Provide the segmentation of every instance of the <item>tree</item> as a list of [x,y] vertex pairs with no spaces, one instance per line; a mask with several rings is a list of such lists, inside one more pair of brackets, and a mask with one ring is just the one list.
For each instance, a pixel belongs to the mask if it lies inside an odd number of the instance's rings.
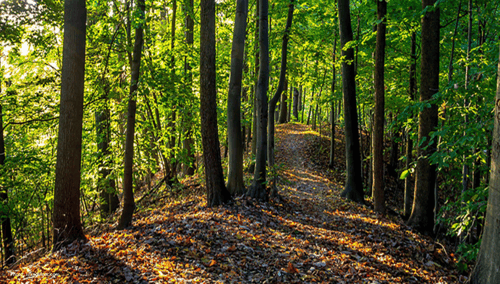
[[287,81],[285,78],[285,86],[281,93],[281,100],[279,114],[279,120],[278,118],[279,123],[286,123],[287,121],[288,110],[287,95],[287,91],[286,84],[287,86]]
[[374,121],[373,138],[372,142],[373,160],[372,173],[373,179],[373,189],[372,193],[374,205],[374,209],[376,212],[385,213],[384,179],[383,147],[384,127],[384,115],[385,93],[384,74],[386,30],[386,22],[387,2],[383,0],[377,2],[377,16],[379,23],[377,27],[374,81],[375,89],[375,100]]
[[421,23],[422,28],[421,37],[421,63],[420,102],[431,105],[421,110],[419,114],[419,127],[418,138],[419,142],[416,172],[414,198],[412,212],[408,221],[408,225],[423,233],[432,234],[434,225],[434,214],[433,210],[435,205],[434,186],[436,175],[436,165],[431,165],[428,157],[436,151],[435,144],[430,143],[430,133],[434,130],[437,125],[438,119],[438,108],[436,104],[432,99],[433,95],[438,92],[439,86],[439,62],[440,28],[440,12],[438,7],[432,8],[437,0],[422,0],[422,8],[426,11]]
[[86,29],[86,8],[84,0],[66,0],[64,6],[64,26],[63,57],[61,83],[61,94],[60,105],[59,128],[55,177],[53,221],[53,249],[57,250],[63,245],[77,239],[85,239],[80,218],[80,178],[82,135],[85,57]]
[[133,187],[133,168],[134,146],[135,125],[136,105],[136,98],[138,90],[143,42],[143,25],[142,21],[145,17],[145,4],[144,0],[138,0],[137,5],[140,21],[138,25],[135,29],[135,35],[132,60],[131,65],[131,77],[127,115],[127,129],[125,145],[124,168],[123,191],[123,209],[117,229],[123,229],[130,225],[135,207]]
[[[285,88],[285,84],[287,68],[287,62],[288,44],[290,31],[293,19],[294,7],[293,0],[291,0],[289,6],[286,24],[282,41],[281,60],[281,65],[280,76],[278,86],[276,91],[274,95],[269,102],[268,110],[269,114],[268,127],[268,151],[267,149],[269,166],[271,169],[274,165],[274,143],[275,125],[274,118],[276,106],[279,99],[282,93],[286,92]],[[285,115],[283,115],[283,111],[281,112],[280,119],[280,124],[286,121],[281,121],[281,117],[286,117],[286,96],[282,98],[282,103],[281,110],[285,109]],[[273,198],[278,196],[276,185],[274,180],[271,194]]]
[[[194,147],[193,130],[193,124],[190,120],[187,124],[186,138],[183,140],[183,148],[186,150],[188,162],[184,164],[184,168],[183,171],[185,175],[193,175],[195,169],[194,165],[195,155]],[[185,8],[186,10],[185,24],[186,30],[185,35],[186,43],[191,50],[193,49],[194,35],[194,29],[193,10],[194,0],[189,0]],[[186,82],[185,87],[187,88],[187,92],[192,102],[193,92],[192,88],[193,82],[192,73],[192,69],[190,60],[186,57],[185,60],[185,64]]]
[[109,147],[111,131],[110,126],[110,111],[108,105],[108,96],[106,93],[103,97],[105,105],[101,110],[96,113],[96,128],[98,144],[97,143],[100,161],[100,167],[98,179],[98,185],[101,197],[101,217],[104,218],[109,214],[115,211],[119,206],[119,200],[116,191],[115,183],[114,179],[110,176],[111,172],[110,165],[110,147]]
[[269,49],[268,26],[268,0],[259,0],[259,49],[259,71],[256,96],[257,102],[257,123],[258,129],[256,151],[256,162],[254,174],[254,180],[252,186],[247,190],[247,195],[256,199],[267,200],[268,198],[266,191],[266,157],[267,139],[266,134],[268,118],[267,97],[267,93],[269,86]]
[[[416,62],[417,58],[416,51],[416,35],[415,31],[412,31],[411,38],[411,60],[409,76],[409,86],[410,100],[413,101],[417,92],[416,79]],[[412,179],[410,174],[407,174],[405,179],[404,200],[404,217],[407,219],[410,215],[412,207],[413,195],[413,191],[414,189]],[[406,158],[406,167],[408,171],[411,166],[412,161],[413,143],[410,133],[407,133]]]
[[332,82],[331,91],[332,95],[331,110],[331,134],[330,149],[329,164],[329,168],[333,169],[334,165],[335,149],[335,134],[336,130],[335,111],[335,96],[336,74],[336,53],[337,41],[337,37],[334,33],[333,59],[332,70],[333,71],[332,78]]
[[500,52],[497,70],[497,88],[495,101],[494,126],[492,149],[491,172],[489,184],[489,190],[486,217],[484,225],[484,231],[476,265],[471,275],[469,283],[476,284],[492,284],[500,283],[500,275],[499,271],[500,263],[500,254],[498,253],[500,249],[500,168],[500,77]]
[[205,172],[207,196],[207,206],[212,207],[222,204],[230,200],[231,196],[225,185],[221,163],[220,146],[218,135],[216,93],[216,68],[215,29],[215,0],[201,0],[200,39],[200,101],[201,131]]
[[338,6],[340,33],[342,53],[343,58],[342,65],[343,98],[344,108],[345,131],[346,147],[346,172],[347,174],[345,187],[340,196],[360,203],[364,203],[364,195],[362,186],[361,163],[361,159],[359,143],[358,125],[356,99],[354,60],[354,51],[352,47],[348,48],[344,48],[349,42],[353,40],[353,34],[352,30],[349,4],[349,0],[338,0]]
[[244,193],[243,170],[243,146],[241,120],[241,99],[242,79],[246,30],[246,24],[248,5],[248,0],[238,0],[236,6],[236,12],[231,53],[231,73],[229,85],[229,90],[227,104],[227,122],[229,161],[228,176],[228,181],[227,185],[229,192],[233,195],[238,195]]

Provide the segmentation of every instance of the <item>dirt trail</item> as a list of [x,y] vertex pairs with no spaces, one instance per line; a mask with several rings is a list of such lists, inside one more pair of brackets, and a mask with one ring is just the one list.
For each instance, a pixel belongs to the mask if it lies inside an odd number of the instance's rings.
[[339,184],[333,183],[322,175],[322,173],[315,170],[313,162],[308,156],[308,150],[311,146],[313,136],[307,134],[312,133],[309,126],[298,124],[285,124],[277,126],[276,161],[282,164],[282,171],[280,172],[282,179],[281,187],[288,189],[281,191],[288,196],[290,200],[300,200],[301,207],[309,213],[318,216],[321,220],[329,218],[327,214],[322,211],[331,209],[331,204],[328,203],[326,197],[339,193]]

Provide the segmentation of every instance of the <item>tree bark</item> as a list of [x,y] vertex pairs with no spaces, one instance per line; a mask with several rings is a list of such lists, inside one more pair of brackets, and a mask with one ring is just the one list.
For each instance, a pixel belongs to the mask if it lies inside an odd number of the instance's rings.
[[217,113],[216,80],[216,53],[215,30],[215,0],[201,0],[200,39],[200,103],[201,131],[205,172],[207,196],[207,206],[211,207],[220,205],[230,200],[231,196],[225,185],[221,163],[220,146],[218,134]]
[[[282,87],[281,96],[281,100],[280,107],[279,118],[278,122],[281,124],[282,123],[286,123],[287,121],[287,113],[288,107],[287,98],[287,87],[288,83],[286,78],[285,79],[285,83],[283,89]],[[282,56],[282,60],[283,62],[283,58]],[[285,76],[286,77],[286,73]]]
[[[193,124],[190,120],[186,125],[187,129],[185,137],[183,141],[183,147],[187,154],[187,163],[184,164],[183,173],[189,176],[194,175],[195,169],[194,163],[195,159],[194,146],[193,129]],[[185,36],[185,40],[188,47],[191,51],[193,48],[194,36],[194,27],[193,12],[194,0],[188,0],[185,8],[186,10],[185,25],[186,29]],[[192,68],[190,60],[186,56],[185,61],[185,65],[184,67],[186,75],[186,85],[188,96],[190,99],[190,104],[194,103],[193,102],[194,98],[192,87],[193,82],[192,73]]]
[[335,105],[335,98],[336,76],[336,57],[337,37],[335,33],[334,34],[333,59],[332,70],[333,72],[332,77],[331,94],[332,98],[331,107],[331,138],[330,145],[329,168],[333,169],[334,165],[335,151],[335,134],[336,128]]
[[[133,168],[134,146],[135,125],[136,107],[136,98],[138,90],[138,82],[140,74],[140,70],[143,42],[143,25],[141,22],[135,29],[135,41],[133,49],[133,55],[131,65],[131,78],[129,94],[127,118],[127,129],[125,145],[124,167],[123,190],[123,209],[117,229],[121,230],[127,227],[131,224],[133,213],[135,209],[135,205],[133,187]],[[137,8],[141,18],[145,19],[145,4],[144,0],[138,0],[137,4]]]
[[295,87],[294,86],[293,93],[293,111],[292,109],[293,117],[296,119],[294,120],[298,120],[298,113],[299,109],[298,109],[300,101],[300,97],[298,89]]
[[487,208],[483,235],[476,265],[471,275],[469,283],[493,284],[500,283],[500,254],[497,252],[500,251],[500,160],[500,53],[499,58],[497,78],[497,89],[495,101],[494,128],[492,147],[491,174],[489,184],[489,192]]
[[258,0],[259,4],[259,59],[259,73],[256,96],[258,112],[257,111],[258,127],[256,157],[256,163],[254,175],[254,180],[252,185],[248,190],[247,195],[253,198],[263,200],[267,200],[268,196],[266,192],[266,172],[267,124],[268,118],[267,95],[269,84],[269,50],[268,27],[268,0]]
[[[412,31],[411,40],[411,61],[409,79],[409,85],[410,101],[413,101],[417,92],[416,77],[416,62],[417,58],[416,49],[416,33]],[[411,213],[413,198],[412,192],[413,194],[414,185],[411,174],[408,174],[405,180],[404,203],[404,215],[405,219],[408,219]],[[407,139],[406,152],[406,169],[409,170],[412,163],[413,141],[409,132],[406,135]]]
[[375,89],[375,97],[374,124],[372,145],[373,157],[373,164],[372,168],[373,174],[373,188],[372,193],[374,205],[374,211],[384,214],[386,209],[385,206],[384,179],[383,147],[384,127],[385,89],[384,76],[385,55],[386,35],[386,22],[387,2],[384,0],[380,1],[377,1],[377,16],[379,23],[377,26],[374,79]]
[[361,163],[360,149],[358,127],[356,100],[354,60],[354,50],[351,48],[344,50],[344,46],[349,42],[353,40],[353,34],[351,25],[351,21],[349,5],[349,0],[338,0],[339,19],[342,55],[345,58],[342,64],[343,95],[346,145],[346,170],[347,174],[345,187],[341,194],[341,196],[359,203],[364,203],[364,194],[362,186]]
[[96,128],[98,144],[97,145],[100,162],[100,167],[98,179],[98,184],[101,200],[100,208],[101,214],[101,218],[105,218],[110,214],[116,211],[119,206],[119,200],[116,191],[115,180],[110,176],[111,172],[111,166],[109,157],[111,153],[109,148],[110,138],[110,111],[107,105],[108,101],[107,94],[105,94],[103,98],[106,105],[101,110],[96,113]]
[[53,220],[53,251],[58,250],[63,245],[71,242],[76,239],[85,239],[80,218],[80,177],[82,137],[85,55],[86,31],[86,11],[85,0],[66,0],[64,6],[64,22],[63,63],[61,81],[61,96],[56,168],[55,178]]
[[[171,105],[170,116],[169,114],[170,119],[168,123],[169,133],[170,138],[168,141],[168,145],[170,149],[170,154],[168,160],[169,163],[168,168],[167,176],[171,183],[177,183],[177,171],[178,157],[176,157],[177,154],[175,148],[176,148],[177,116],[177,101],[174,99],[174,105]],[[177,7],[177,0],[172,0],[172,19],[171,26],[170,59],[170,93],[173,98],[177,97],[176,85],[175,50],[176,25]]]
[[241,120],[241,97],[242,79],[246,29],[246,24],[248,5],[248,0],[238,0],[236,6],[236,12],[233,35],[231,58],[231,71],[227,104],[227,120],[228,142],[229,159],[227,188],[232,195],[239,195],[244,193],[245,188],[243,180],[243,146]]
[[[416,173],[414,198],[412,212],[407,224],[422,233],[433,235],[435,198],[434,191],[434,184],[436,176],[436,166],[430,164],[428,157],[436,151],[435,144],[429,146],[430,132],[436,128],[438,120],[438,106],[432,101],[432,97],[439,89],[439,57],[440,23],[440,12],[438,8],[428,10],[422,19],[421,67],[420,98],[420,103],[430,103],[431,106],[422,110],[419,115],[419,131],[418,135],[419,143]],[[422,0],[422,8],[424,9],[428,6],[433,6],[437,0]]]
[[[288,47],[289,35],[293,19],[294,7],[293,0],[291,0],[288,7],[288,11],[287,20],[283,37],[282,41],[281,60],[281,65],[280,76],[278,86],[276,91],[274,95],[269,102],[269,107],[268,144],[268,149],[267,151],[268,155],[269,167],[273,169],[274,163],[274,139],[275,133],[274,116],[276,105],[282,93],[285,93],[285,84],[287,68],[287,61]],[[274,180],[272,188],[271,197],[277,197],[278,194],[276,186],[276,180]],[[286,109],[286,96],[282,103],[282,109]],[[283,115],[283,111],[280,117],[280,122]]]

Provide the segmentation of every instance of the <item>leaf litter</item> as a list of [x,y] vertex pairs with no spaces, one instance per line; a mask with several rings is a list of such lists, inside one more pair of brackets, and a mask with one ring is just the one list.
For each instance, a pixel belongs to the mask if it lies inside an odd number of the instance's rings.
[[[56,253],[50,253],[30,263],[21,263],[10,269],[0,271],[0,282],[5,283],[373,283],[461,283],[467,278],[459,274],[454,265],[454,255],[448,254],[445,247],[429,238],[413,232],[398,217],[377,215],[368,207],[353,203],[339,197],[343,182],[341,174],[327,175],[310,154],[317,134],[306,126],[297,124],[277,125],[276,161],[281,164],[279,190],[285,201],[264,203],[244,197],[236,197],[233,203],[215,208],[207,208],[203,193],[199,190],[182,199],[164,199],[150,206],[150,210],[140,210],[134,217],[133,225],[122,231],[104,230],[97,234],[88,235],[88,242],[76,241]],[[337,172],[344,166],[336,164]],[[336,157],[340,164],[342,157]]]

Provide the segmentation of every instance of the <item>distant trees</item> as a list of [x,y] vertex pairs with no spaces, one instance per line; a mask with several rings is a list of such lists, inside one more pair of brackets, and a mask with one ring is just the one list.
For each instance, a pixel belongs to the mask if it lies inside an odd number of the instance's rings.
[[83,101],[84,97],[85,44],[86,40],[86,18],[87,12],[84,0],[65,0],[64,5],[64,20],[65,24],[63,48],[63,64],[62,71],[59,128],[55,177],[53,221],[53,244],[56,251],[62,244],[69,243],[76,239],[85,239],[80,218],[80,175],[82,140]]

